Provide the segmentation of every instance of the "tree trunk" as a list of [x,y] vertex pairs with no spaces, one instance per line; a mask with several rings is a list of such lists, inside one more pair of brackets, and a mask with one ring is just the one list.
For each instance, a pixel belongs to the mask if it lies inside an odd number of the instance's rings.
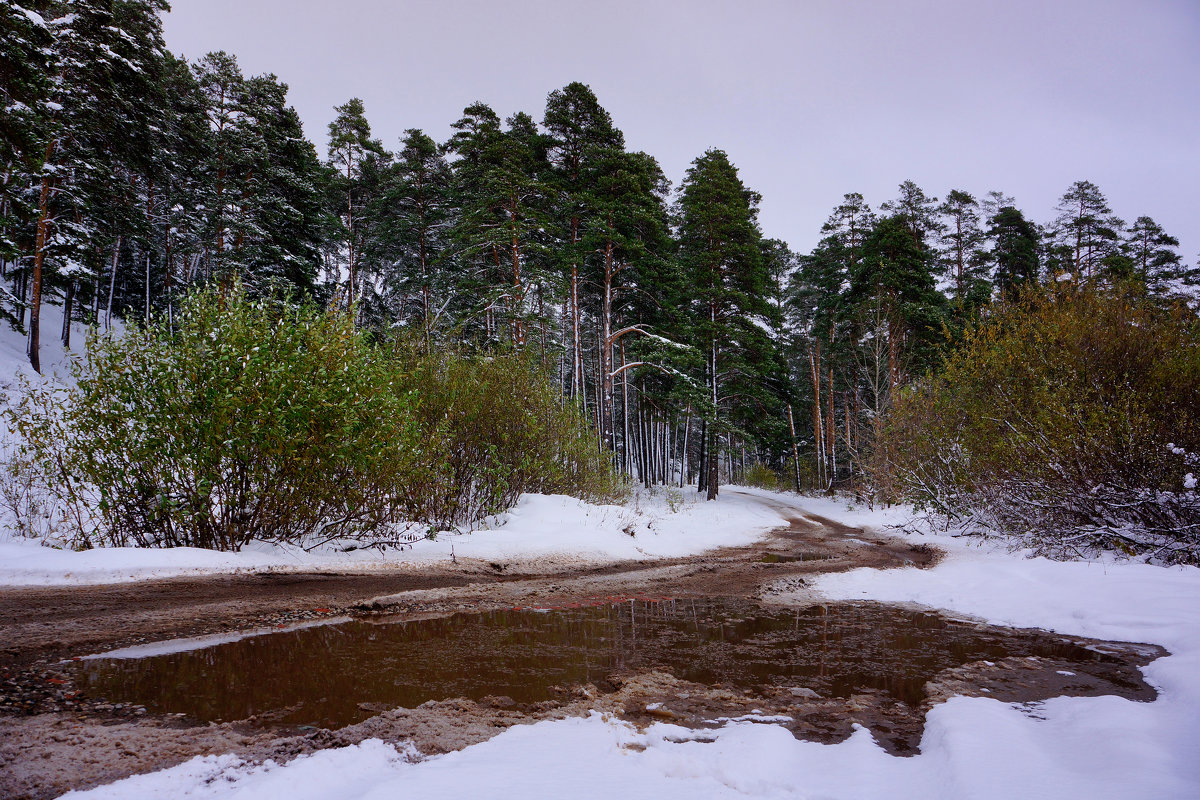
[[819,366],[820,356],[820,343],[815,343],[809,352],[810,364],[810,377],[814,395],[812,404],[815,464],[816,478],[817,484],[823,486],[825,474],[825,449],[823,439],[824,427],[822,423],[821,383]]
[[122,243],[122,236],[118,234],[114,247],[109,290],[106,309],[105,329],[110,330],[117,272],[119,263],[119,256]]
[[70,349],[70,344],[71,323],[73,308],[73,304],[76,291],[76,281],[71,281],[67,288],[64,300],[63,324],[61,337],[64,349]]
[[796,431],[793,413],[792,406],[789,402],[787,406],[789,426],[792,443],[794,474],[794,480],[797,493],[801,492],[800,473],[800,469],[798,453],[798,446],[796,438]]
[[689,402],[686,413],[682,446],[681,450],[680,477],[680,488],[682,489],[686,482],[690,482],[689,461],[689,455],[688,451],[691,417],[691,406]]
[[719,436],[716,426],[712,426],[709,433],[709,455],[707,489],[706,500],[710,501],[716,499],[718,495],[719,477],[719,457],[720,453]]
[[620,345],[620,352],[622,364],[622,422],[623,430],[622,437],[623,459],[624,472],[628,475],[632,475],[632,463],[629,445],[629,419],[628,410],[629,402],[628,379],[628,371],[624,369],[626,362],[623,340]]
[[[828,411],[826,419],[826,442],[829,449],[829,457],[830,473],[828,477],[829,486],[831,490],[836,477],[837,467],[835,400],[834,375],[831,363],[827,370],[828,380],[828,390],[827,397]],[[832,362],[832,342],[830,360]]]
[[600,369],[603,386],[600,396],[601,409],[600,414],[601,436],[611,449],[613,445],[613,407],[614,397],[612,371],[612,326],[611,322],[612,306],[613,251],[613,244],[609,242],[605,251],[605,276],[603,290],[601,318],[601,337]]
[[524,306],[524,293],[521,276],[519,240],[517,231],[518,219],[518,210],[514,199],[510,209],[510,220],[513,227],[511,235],[511,253],[513,280],[513,331],[515,347],[522,349],[525,343],[523,321],[521,317]]
[[[44,259],[50,221],[49,214],[49,201],[51,190],[51,180],[48,176],[43,178],[39,199],[39,211],[35,241],[35,255],[31,289],[28,353],[31,365],[36,372],[41,373],[39,348],[40,322],[40,308],[43,286]],[[53,152],[54,144],[52,143],[46,148],[46,160],[48,164]]]

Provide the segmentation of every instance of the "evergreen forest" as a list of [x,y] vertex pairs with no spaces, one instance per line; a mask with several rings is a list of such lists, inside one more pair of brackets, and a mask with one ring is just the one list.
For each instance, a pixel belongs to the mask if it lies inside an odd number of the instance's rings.
[[[1012,509],[1042,505],[1037,531],[1067,527],[1082,534],[1059,547],[1113,545],[1175,557],[1181,533],[1200,541],[1200,507],[1186,480],[1200,447],[1194,389],[1199,378],[1195,302],[1200,270],[1151,216],[1120,220],[1099,187],[1084,179],[1065,187],[1053,219],[1031,219],[1012,196],[978,187],[954,188],[938,198],[906,180],[891,198],[868,199],[848,186],[809,253],[764,236],[756,217],[764,199],[740,178],[734,152],[699,152],[679,184],[672,187],[653,154],[630,151],[620,128],[587,84],[572,83],[548,92],[545,107],[502,117],[484,101],[466,106],[445,142],[413,128],[392,144],[374,135],[362,100],[350,98],[337,107],[324,153],[306,138],[285,86],[273,75],[245,75],[232,54],[216,52],[190,63],[167,52],[162,35],[163,0],[8,0],[0,5],[0,316],[27,337],[29,361],[39,372],[41,347],[52,336],[71,346],[71,322],[132,331],[152,350],[222,302],[283,304],[338,342],[384,347],[412,375],[430,358],[466,370],[506,369],[518,384],[537,384],[587,432],[587,447],[630,483],[694,488],[712,499],[727,482],[817,491],[848,490],[879,501],[910,499],[948,518],[1012,527],[1025,519]],[[377,468],[386,458],[362,443],[361,427],[382,425],[381,410],[420,416],[420,401],[395,392],[373,409],[352,409],[357,469]],[[450,498],[429,524],[461,520],[465,506],[488,512],[512,493],[500,477],[487,501]],[[1005,463],[1043,464],[1033,474],[1003,473],[1019,496],[980,481],[962,465],[973,458],[994,473]],[[1080,355],[1030,378],[1042,347]],[[1000,407],[1009,412],[976,431],[954,414]],[[270,338],[271,322],[238,330],[252,350]],[[63,326],[47,331],[42,313],[49,303],[63,306]],[[1170,369],[1149,378],[1128,366],[1152,358]],[[1085,440],[1096,444],[1086,458],[1061,459],[1064,449]],[[1109,386],[1153,386],[1154,397],[1106,391]],[[1072,374],[1080,391],[1065,396],[1049,385]],[[1106,499],[1080,509],[1077,496],[1098,486]],[[969,448],[999,438],[1013,443],[1010,450]],[[1155,340],[1124,337],[1132,319]],[[117,373],[124,362],[116,356],[96,362]],[[315,519],[295,522],[311,534],[325,524]],[[998,386],[1015,392],[1000,400],[988,392]],[[1171,425],[1150,424],[1167,407]],[[1036,329],[1041,346],[1020,337]],[[414,381],[414,397],[433,384]]]

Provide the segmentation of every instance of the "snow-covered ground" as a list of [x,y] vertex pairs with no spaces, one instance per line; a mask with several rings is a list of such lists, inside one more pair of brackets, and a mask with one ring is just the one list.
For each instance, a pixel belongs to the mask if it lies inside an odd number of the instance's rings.
[[[697,733],[663,723],[641,731],[622,721],[598,715],[515,727],[487,742],[454,753],[426,758],[373,741],[303,757],[286,764],[247,765],[230,755],[214,755],[68,797],[75,798],[145,798],[158,797],[383,800],[387,798],[655,798],[823,798],[868,799],[1114,798],[1180,800],[1200,797],[1200,569],[1111,562],[1059,563],[940,536],[912,537],[944,548],[949,556],[934,569],[864,570],[824,576],[814,583],[828,599],[870,599],[921,604],[1008,625],[1038,627],[1097,638],[1162,644],[1172,653],[1146,667],[1147,678],[1161,692],[1156,702],[1140,703],[1114,697],[1058,698],[1024,707],[983,698],[956,697],[929,712],[920,755],[906,759],[887,754],[864,728],[834,746],[796,740],[783,727],[764,722],[734,721],[699,740]],[[855,525],[878,525],[897,518],[901,509],[871,511],[829,499],[791,498],[809,512]],[[719,503],[691,512],[707,517],[749,505],[748,494],[725,493]],[[521,525],[522,516],[549,515],[558,498],[540,498],[519,509],[509,525]]]
[[718,504],[707,504],[693,491],[641,493],[628,505],[595,505],[565,496],[525,495],[513,510],[487,521],[487,528],[465,533],[439,533],[435,539],[420,539],[407,549],[381,551],[369,548],[341,552],[346,543],[333,543],[310,552],[292,545],[252,544],[239,553],[222,553],[194,548],[98,548],[81,552],[51,548],[34,541],[0,534],[0,585],[33,585],[113,583],[174,576],[245,572],[356,571],[420,568],[470,559],[507,565],[518,564],[523,571],[578,565],[692,555],[720,546],[748,544],[784,523],[781,515],[747,495],[727,491]]

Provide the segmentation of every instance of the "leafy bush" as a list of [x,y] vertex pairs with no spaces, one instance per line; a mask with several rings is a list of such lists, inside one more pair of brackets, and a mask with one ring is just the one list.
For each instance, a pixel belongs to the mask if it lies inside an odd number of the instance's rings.
[[533,355],[514,353],[491,356],[469,355],[449,349],[426,356],[420,347],[404,340],[393,343],[398,388],[420,398],[417,414],[421,430],[420,451],[436,456],[422,461],[420,477],[408,482],[406,505],[409,515],[439,529],[474,520],[511,507],[523,492],[562,493],[594,500],[609,500],[624,492],[608,454],[602,452],[592,431],[575,406],[564,402],[551,373]]
[[968,528],[996,530],[1019,536],[1050,555],[1067,556],[1114,548],[1167,561],[1200,561],[1200,497],[1195,490],[1200,458],[1200,323],[1186,308],[1160,308],[1143,299],[1114,292],[1068,289],[1051,296],[1033,296],[1005,307],[967,333],[961,345],[948,358],[944,373],[901,394],[889,415],[874,456],[874,475],[884,492],[901,495]]
[[351,314],[252,300],[238,286],[229,292],[203,291],[186,300],[173,327],[164,320],[115,338],[94,334],[88,341],[88,358],[77,363],[71,389],[33,388],[9,417],[21,443],[10,456],[0,498],[31,532],[52,524],[73,529],[76,547],[98,543],[238,549],[251,540],[308,542],[323,538],[386,534],[393,524],[418,522],[435,528],[470,522],[510,507],[523,491],[541,491],[605,498],[621,491],[613,469],[576,410],[565,406],[546,372],[527,356],[467,357],[452,353],[423,354],[412,346],[374,346],[353,326]]
[[786,488],[786,484],[777,473],[768,466],[761,463],[756,463],[746,471],[743,480],[746,485],[769,490],[778,490]]
[[375,528],[396,518],[388,490],[404,468],[417,435],[412,400],[389,390],[390,375],[345,314],[249,300],[239,287],[228,293],[204,291],[186,300],[174,329],[164,321],[112,338],[94,333],[87,344],[88,358],[74,366],[75,385],[64,397],[33,391],[16,415],[15,426],[24,438],[24,455],[38,460],[70,503],[92,513],[110,544],[186,545],[233,551],[252,539],[293,540],[319,533],[344,534]]

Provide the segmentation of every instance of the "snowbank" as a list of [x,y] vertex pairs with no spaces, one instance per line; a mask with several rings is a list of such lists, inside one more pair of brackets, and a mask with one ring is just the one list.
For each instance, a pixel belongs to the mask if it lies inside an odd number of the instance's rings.
[[511,512],[487,520],[487,528],[467,533],[439,533],[434,540],[421,539],[405,550],[358,549],[344,553],[345,542],[335,542],[310,552],[292,545],[253,544],[238,553],[222,553],[194,548],[98,548],[81,552],[50,548],[26,539],[0,536],[0,585],[41,585],[114,583],[168,577],[255,572],[364,571],[418,568],[469,560],[519,566],[523,571],[545,570],[567,566],[686,556],[718,547],[749,544],[783,523],[781,514],[747,494],[726,491],[717,502],[707,503],[692,490],[671,493],[639,494],[629,506],[595,505],[565,496],[525,495]]

